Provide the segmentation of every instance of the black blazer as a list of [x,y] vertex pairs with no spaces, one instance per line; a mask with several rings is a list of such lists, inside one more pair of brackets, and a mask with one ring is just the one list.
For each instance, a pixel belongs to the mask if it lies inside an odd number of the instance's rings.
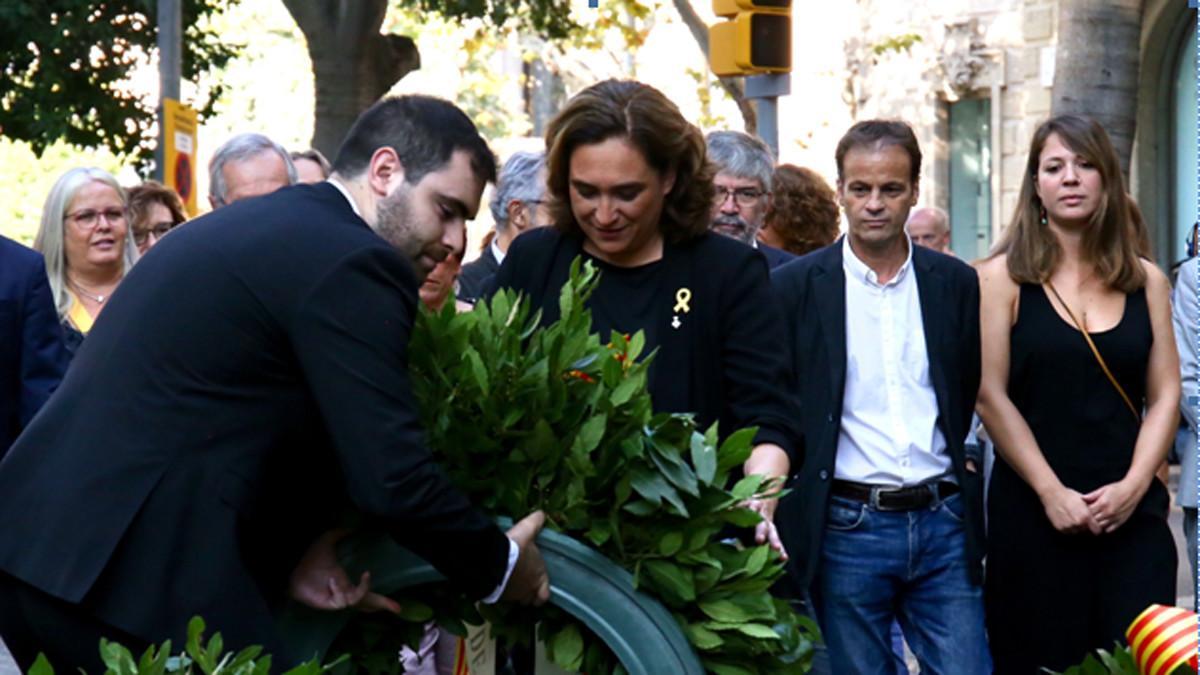
[[[802,588],[810,585],[817,568],[836,457],[847,365],[845,285],[841,239],[833,244],[803,256],[773,272],[773,282],[784,314],[794,380],[807,452],[804,465],[793,476],[793,492],[782,500],[775,519],[790,557],[789,569]],[[974,409],[980,379],[979,288],[976,271],[957,259],[917,246],[912,253],[930,367],[930,375],[938,404],[938,425],[944,435],[965,504],[967,553],[975,581],[980,583],[983,546],[982,475],[965,470],[964,444]],[[975,461],[980,472],[983,463]]]
[[[722,438],[741,427],[758,426],[757,443],[776,443],[789,454],[793,466],[798,465],[799,436],[786,392],[785,367],[780,350],[781,328],[763,257],[751,247],[721,235],[706,233],[690,242],[678,245],[664,243],[662,274],[667,276],[668,297],[662,297],[658,352],[649,372],[648,386],[657,412],[694,412],[702,430],[717,420]],[[541,309],[544,324],[559,318],[558,292],[567,281],[571,262],[582,253],[582,238],[548,227],[531,230],[515,238],[493,282],[493,288],[516,288],[531,298],[534,309]],[[680,330],[671,329],[676,288],[691,289],[690,311]]]
[[457,297],[462,300],[474,303],[484,292],[488,283],[500,266],[489,243],[477,259],[462,266],[458,280]]
[[765,257],[769,268],[773,270],[795,259],[796,256],[787,251],[758,242],[757,248]]
[[69,361],[41,254],[4,237],[0,237],[0,458],[20,432],[32,419],[61,381]]
[[272,615],[297,556],[339,508],[351,504],[478,598],[491,592],[505,573],[509,544],[504,534],[449,483],[426,449],[408,377],[407,342],[417,308],[417,281],[408,262],[363,222],[334,186],[327,183],[286,188],[267,196],[238,202],[189,223],[154,247],[124,279],[77,355],[60,389],[0,463],[0,569],[135,636],[154,641],[183,638],[189,617],[199,613],[235,647],[254,642],[277,648]]

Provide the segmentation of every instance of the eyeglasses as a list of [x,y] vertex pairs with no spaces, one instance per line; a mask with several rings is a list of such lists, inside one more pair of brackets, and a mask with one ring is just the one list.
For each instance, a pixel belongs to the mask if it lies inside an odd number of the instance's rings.
[[111,225],[124,223],[126,219],[126,213],[124,209],[112,208],[99,211],[88,209],[65,215],[67,219],[75,221],[82,229],[93,229],[98,223],[100,218],[103,217],[107,223]]
[[159,223],[150,225],[145,228],[135,228],[134,235],[134,240],[136,244],[140,246],[146,243],[152,234],[156,240],[160,239],[166,234],[175,227],[176,223],[169,221]]
[[714,186],[714,204],[722,204],[732,195],[736,204],[739,206],[746,207],[754,205],[756,201],[766,194],[764,191],[747,187],[732,189],[721,186]]

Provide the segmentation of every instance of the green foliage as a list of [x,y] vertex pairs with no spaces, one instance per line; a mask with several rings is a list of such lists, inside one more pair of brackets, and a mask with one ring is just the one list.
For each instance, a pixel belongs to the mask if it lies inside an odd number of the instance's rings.
[[[599,279],[597,271],[576,261],[559,300],[561,319],[542,329],[528,302],[504,291],[464,315],[448,310],[421,317],[411,343],[413,383],[431,445],[456,483],[478,504],[493,513],[519,517],[537,508],[546,511],[548,526],[595,546],[600,552],[632,572],[639,587],[662,602],[675,617],[709,669],[715,672],[805,672],[817,629],[797,616],[787,603],[771,598],[767,589],[784,573],[780,557],[766,546],[746,548],[719,541],[717,535],[729,525],[752,527],[760,518],[741,503],[779,488],[754,475],[729,490],[730,473],[749,457],[754,430],[737,431],[718,446],[715,426],[700,434],[690,416],[653,414],[645,380],[652,354],[643,358],[644,335],[612,335],[606,343],[591,331],[591,316],[584,304]],[[496,635],[509,642],[527,642],[535,617],[549,654],[561,667],[592,673],[612,672],[616,667],[608,650],[569,616],[553,607],[536,612],[501,604],[479,608]]]
[[[106,147],[119,157],[137,156],[143,164],[148,162],[155,142],[151,135],[156,103],[134,94],[129,80],[134,67],[147,65],[157,38],[157,3],[151,0],[121,0],[99,3],[88,0],[58,0],[54,3],[0,2],[0,61],[7,65],[0,81],[0,125],[6,137],[28,141],[38,156],[58,139],[79,147]],[[223,42],[216,33],[205,29],[202,19],[223,11],[237,0],[181,0],[184,26],[182,76],[192,80],[225,64],[235,54],[235,47]],[[203,115],[211,112],[211,104],[220,94],[219,83],[210,89],[208,100],[192,103]]]
[[880,56],[890,52],[900,53],[901,52],[909,52],[914,44],[923,42],[923,38],[920,34],[914,33],[907,33],[887,37],[872,45],[871,49],[874,55]]
[[[1142,675],[1129,648],[1119,643],[1114,643],[1114,647],[1112,652],[1101,649],[1087,655],[1082,663],[1071,667],[1061,673],[1057,673],[1044,668],[1044,672],[1054,675]],[[1172,671],[1170,675],[1196,675],[1196,671],[1187,664],[1183,664]]]
[[[101,638],[99,646],[101,658],[106,667],[105,675],[270,675],[272,663],[272,656],[263,654],[261,646],[251,646],[235,653],[226,651],[221,634],[215,632],[208,641],[204,641],[205,622],[198,616],[192,618],[188,625],[186,644],[183,652],[172,656],[172,644],[169,639],[159,646],[152,645],[137,659],[127,647]],[[282,675],[322,675],[345,661],[344,657],[324,666],[312,659],[286,671]],[[39,654],[27,675],[54,675],[55,670],[43,654]]]

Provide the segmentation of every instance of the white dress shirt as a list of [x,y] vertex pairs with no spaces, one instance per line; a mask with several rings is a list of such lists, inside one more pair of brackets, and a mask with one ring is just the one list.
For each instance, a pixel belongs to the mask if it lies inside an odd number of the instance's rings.
[[916,275],[912,266],[912,245],[908,243],[908,257],[893,279],[881,285],[875,272],[853,253],[848,236],[843,238],[843,266],[846,283],[847,370],[835,469],[836,479],[891,486],[913,485],[951,474],[951,464],[943,434],[937,425],[938,407],[931,379]]
[[507,253],[499,247],[495,237],[494,237],[490,243],[490,249],[498,265],[503,263],[503,261]]

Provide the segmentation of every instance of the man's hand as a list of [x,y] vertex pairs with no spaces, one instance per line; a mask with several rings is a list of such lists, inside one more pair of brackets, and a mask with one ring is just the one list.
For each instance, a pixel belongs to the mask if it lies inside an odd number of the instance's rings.
[[1045,512],[1055,529],[1064,533],[1075,533],[1090,532],[1098,535],[1104,531],[1097,522],[1082,495],[1076,491],[1063,486],[1059,486],[1042,499]]
[[1113,532],[1127,521],[1145,494],[1146,488],[1127,478],[1123,480],[1105,485],[1081,497],[1088,506],[1093,518],[1105,534]]
[[536,537],[544,525],[545,517],[543,512],[535,511],[514,525],[506,534],[519,546],[519,556],[501,597],[502,600],[528,605],[540,606],[549,600],[550,596],[549,578],[542,558],[535,542]]
[[336,543],[348,532],[344,530],[332,530],[323,534],[314,541],[291,574],[289,582],[289,594],[295,600],[310,607],[321,610],[340,610],[352,607],[368,612],[382,610],[400,614],[400,605],[390,598],[370,591],[370,572],[363,572],[357,584],[352,584],[336,557]]

